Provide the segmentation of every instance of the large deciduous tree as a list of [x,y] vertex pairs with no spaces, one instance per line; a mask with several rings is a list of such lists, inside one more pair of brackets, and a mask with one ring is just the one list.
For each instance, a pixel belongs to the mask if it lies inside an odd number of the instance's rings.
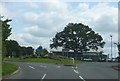
[[57,33],[53,39],[52,42],[54,43],[50,44],[51,49],[52,48],[63,47],[64,49],[73,50],[75,52],[76,56],[79,51],[81,54],[85,51],[89,51],[91,49],[98,50],[98,47],[104,48],[103,47],[105,43],[103,40],[103,38],[97,33],[87,26],[81,23],[70,23],[67,25],[66,26],[63,31]]

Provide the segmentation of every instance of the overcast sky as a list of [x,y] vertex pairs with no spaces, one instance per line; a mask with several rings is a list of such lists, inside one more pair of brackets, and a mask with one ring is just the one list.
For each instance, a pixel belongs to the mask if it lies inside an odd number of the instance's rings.
[[[23,46],[31,46],[35,48],[36,48],[40,45],[49,50],[50,50],[49,46],[50,42],[50,40],[54,37],[56,33],[62,31],[67,24],[72,22],[73,23],[82,23],[89,26],[91,28],[97,33],[99,33],[103,38],[106,43],[104,47],[103,51],[108,54],[111,54],[110,48],[110,44],[111,40],[110,39],[110,35],[112,35],[113,41],[113,43],[116,42],[118,42],[118,3],[116,2],[72,2],[65,2],[56,0],[51,2],[50,1],[44,2],[10,2],[0,3],[1,12],[0,13],[6,17],[4,18],[8,18],[12,19],[12,22],[10,24],[12,28],[12,35],[8,38],[11,39],[18,41],[19,44]],[[116,53],[117,53],[117,47],[113,44],[113,54]]]

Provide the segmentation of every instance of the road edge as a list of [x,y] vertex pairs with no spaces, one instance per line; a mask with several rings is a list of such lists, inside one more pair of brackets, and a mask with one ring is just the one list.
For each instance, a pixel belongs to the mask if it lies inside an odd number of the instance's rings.
[[19,72],[21,68],[19,66],[18,69],[11,73],[6,75],[2,76],[2,79],[6,79],[12,76],[13,75],[14,75]]

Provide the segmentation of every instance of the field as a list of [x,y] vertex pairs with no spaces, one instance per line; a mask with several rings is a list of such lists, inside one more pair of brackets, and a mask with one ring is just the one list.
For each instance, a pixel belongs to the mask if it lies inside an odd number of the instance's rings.
[[[30,62],[43,63],[67,63],[72,64],[74,62],[70,59],[56,59],[42,58],[28,58],[24,59],[16,58],[13,58],[11,59],[6,60],[9,61],[22,62]],[[82,63],[84,61],[75,60],[74,64],[75,63]]]

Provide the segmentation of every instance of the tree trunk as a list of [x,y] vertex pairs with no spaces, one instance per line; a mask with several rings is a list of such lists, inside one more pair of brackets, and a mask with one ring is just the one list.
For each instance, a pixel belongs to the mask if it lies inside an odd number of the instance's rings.
[[83,51],[80,51],[80,60],[81,60],[85,59],[83,57]]
[[75,54],[74,59],[77,60],[78,51],[75,50],[74,52]]

